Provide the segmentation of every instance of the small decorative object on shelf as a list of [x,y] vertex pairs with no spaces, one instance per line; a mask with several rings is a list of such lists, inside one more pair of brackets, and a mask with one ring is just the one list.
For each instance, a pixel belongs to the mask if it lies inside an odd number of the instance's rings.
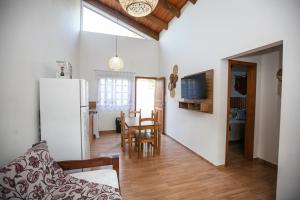
[[64,71],[64,67],[62,65],[61,68],[60,77],[64,77],[65,76]]
[[168,85],[168,88],[170,92],[170,96],[174,98],[175,96],[175,92],[176,84],[178,80],[178,65],[174,65],[173,69],[173,73],[170,74],[170,81]]
[[56,78],[61,78],[72,79],[72,64],[71,66],[70,62],[63,60],[65,61],[56,61],[57,64],[59,68],[59,72],[56,74]]

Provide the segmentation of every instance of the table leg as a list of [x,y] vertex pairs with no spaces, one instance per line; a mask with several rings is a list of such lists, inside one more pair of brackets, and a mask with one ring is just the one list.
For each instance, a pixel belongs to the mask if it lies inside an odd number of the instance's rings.
[[128,128],[128,138],[129,142],[128,140],[129,144],[129,158],[131,158],[131,154],[132,144],[132,137],[131,132],[132,132],[131,128]]
[[160,155],[161,145],[161,134],[159,131],[158,136],[158,155]]

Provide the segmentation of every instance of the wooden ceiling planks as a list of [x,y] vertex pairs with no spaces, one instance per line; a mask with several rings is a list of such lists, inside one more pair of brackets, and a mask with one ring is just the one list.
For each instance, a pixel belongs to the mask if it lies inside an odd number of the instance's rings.
[[196,4],[197,0],[189,0],[192,4]]
[[122,8],[118,0],[85,0],[83,1],[97,8],[114,17],[143,33],[156,40],[159,40],[159,33],[163,30],[167,30],[169,22],[175,17],[179,18],[181,14],[181,10],[184,5],[189,1],[194,4],[198,1],[196,0],[160,0],[157,6],[153,12],[149,15],[144,17],[139,18],[133,17],[127,14]]
[[180,17],[180,9],[178,9],[175,5],[171,3],[167,0],[159,0],[158,6],[160,9],[160,7],[166,10],[178,18]]

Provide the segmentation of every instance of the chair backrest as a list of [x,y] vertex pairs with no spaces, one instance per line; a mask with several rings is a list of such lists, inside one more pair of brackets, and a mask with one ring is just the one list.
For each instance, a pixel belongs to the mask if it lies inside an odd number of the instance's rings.
[[125,113],[121,111],[121,134],[124,134],[125,132]]
[[128,115],[128,117],[136,117],[136,115],[137,113],[140,117],[141,115],[141,109],[137,111],[136,110],[134,111],[129,110]]
[[[156,121],[154,117],[146,118],[142,118],[140,115],[139,120],[139,130],[141,133],[141,130],[151,130],[152,132],[156,131],[157,127],[157,125]],[[143,121],[144,122],[151,122],[152,125],[146,126],[142,126]]]
[[152,109],[151,117],[154,118],[155,122],[158,123],[158,112],[153,110]]
[[161,132],[161,126],[159,124],[159,120],[158,115],[159,117],[158,112],[159,111],[154,110],[156,111],[152,111],[152,118],[156,119],[155,120],[155,122],[158,126],[158,131]]

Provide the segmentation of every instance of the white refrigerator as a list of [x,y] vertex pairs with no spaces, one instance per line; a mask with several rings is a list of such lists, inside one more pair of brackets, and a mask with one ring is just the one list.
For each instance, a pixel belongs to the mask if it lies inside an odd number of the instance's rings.
[[90,146],[88,134],[89,114],[88,99],[88,84],[85,80],[77,79],[62,79],[42,78],[40,81],[40,112],[41,134],[41,139],[47,141],[50,153],[55,161],[66,160],[75,160],[88,159],[90,152]]

